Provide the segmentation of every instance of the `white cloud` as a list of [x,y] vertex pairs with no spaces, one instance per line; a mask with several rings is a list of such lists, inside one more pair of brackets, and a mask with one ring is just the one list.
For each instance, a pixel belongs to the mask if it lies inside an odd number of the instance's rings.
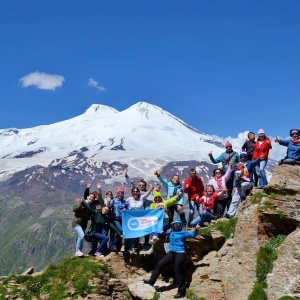
[[95,80],[93,78],[89,78],[88,81],[88,85],[92,87],[95,87],[99,92],[103,92],[107,91],[105,87],[101,85]]
[[34,86],[39,89],[46,90],[54,90],[59,87],[61,87],[63,83],[65,80],[63,76],[52,74],[47,74],[43,72],[35,71],[19,79],[20,82],[22,87]]

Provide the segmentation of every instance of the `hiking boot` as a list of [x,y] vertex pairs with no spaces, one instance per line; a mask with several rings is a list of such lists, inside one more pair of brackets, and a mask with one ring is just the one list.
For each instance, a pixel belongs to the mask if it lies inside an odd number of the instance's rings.
[[152,286],[154,285],[154,281],[153,283],[150,279],[143,279],[143,282],[146,284],[148,284]]
[[84,252],[83,254],[80,250],[77,250],[75,254],[75,256],[79,257],[83,257],[84,256]]
[[178,294],[174,295],[174,298],[181,298],[185,297],[185,295],[180,293],[176,293]]

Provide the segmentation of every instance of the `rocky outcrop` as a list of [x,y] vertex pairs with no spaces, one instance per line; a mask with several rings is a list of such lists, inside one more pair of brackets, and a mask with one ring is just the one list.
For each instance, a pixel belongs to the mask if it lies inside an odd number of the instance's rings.
[[288,235],[283,243],[277,250],[278,257],[274,264],[273,272],[268,276],[267,298],[274,300],[286,295],[299,297],[300,289],[300,233],[298,228],[300,220],[300,167],[283,165],[273,169],[271,182],[265,191],[254,189],[244,202],[240,204],[237,215],[238,219],[235,233],[232,239],[228,240],[218,252],[212,252],[205,256],[196,266],[196,270],[192,277],[191,289],[198,295],[208,299],[225,300],[247,300],[253,288],[256,278],[256,256],[259,248],[265,245],[269,237],[273,237],[281,234]]

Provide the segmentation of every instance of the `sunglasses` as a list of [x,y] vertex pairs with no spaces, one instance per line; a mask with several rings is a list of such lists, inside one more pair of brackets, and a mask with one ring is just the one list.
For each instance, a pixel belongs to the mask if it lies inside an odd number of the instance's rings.
[[132,191],[132,193],[139,193],[139,191]]
[[120,195],[124,195],[124,193],[123,192],[119,192],[116,194]]
[[219,171],[215,172],[215,174],[222,174],[220,173],[222,172]]
[[176,222],[178,223],[175,223],[171,224],[175,227],[178,227],[182,224],[180,223]]

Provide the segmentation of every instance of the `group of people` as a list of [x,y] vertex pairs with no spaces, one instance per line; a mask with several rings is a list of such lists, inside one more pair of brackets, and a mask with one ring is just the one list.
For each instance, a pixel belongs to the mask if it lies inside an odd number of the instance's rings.
[[[211,151],[208,155],[213,164],[222,164],[215,169],[212,176],[204,187],[203,179],[199,176],[194,168],[189,170],[189,176],[181,184],[179,175],[175,173],[169,181],[163,178],[157,170],[154,174],[160,182],[147,189],[147,184],[144,180],[140,180],[137,187],[125,169],[124,174],[127,182],[131,188],[131,196],[125,199],[123,187],[118,188],[115,196],[111,191],[107,191],[104,199],[101,190],[101,185],[97,183],[97,191],[90,193],[91,183],[88,183],[84,194],[84,199],[76,199],[77,202],[73,209],[74,213],[73,226],[78,235],[76,243],[76,256],[83,256],[82,249],[85,230],[90,219],[93,239],[92,248],[89,255],[103,256],[108,246],[112,251],[120,252],[123,243],[122,238],[122,210],[164,209],[165,215],[163,226],[163,232],[155,232],[144,237],[144,249],[150,249],[159,239],[162,234],[170,235],[170,251],[157,265],[150,279],[144,279],[144,283],[153,285],[160,273],[161,268],[168,264],[174,263],[176,282],[178,286],[178,292],[173,298],[182,298],[185,294],[185,283],[183,272],[185,257],[185,239],[189,237],[195,237],[198,233],[199,228],[214,220],[225,217],[229,219],[235,216],[239,203],[245,199],[254,186],[264,190],[268,183],[265,170],[268,160],[269,150],[272,149],[271,141],[265,134],[264,130],[260,129],[256,140],[254,132],[249,132],[246,140],[239,153],[232,149],[232,144],[228,141],[225,145],[225,150],[219,157],[215,158]],[[287,156],[277,164],[300,164],[300,142],[298,129],[292,129],[290,132],[291,140],[282,140],[276,137],[274,141],[287,147]],[[139,247],[139,239],[124,239],[124,255],[129,255],[129,249]],[[184,207],[184,194],[186,194],[189,208],[187,221]],[[162,198],[161,186],[165,187],[166,199]],[[196,228],[193,232],[186,231],[188,227]],[[179,218],[174,220],[175,211]]]

